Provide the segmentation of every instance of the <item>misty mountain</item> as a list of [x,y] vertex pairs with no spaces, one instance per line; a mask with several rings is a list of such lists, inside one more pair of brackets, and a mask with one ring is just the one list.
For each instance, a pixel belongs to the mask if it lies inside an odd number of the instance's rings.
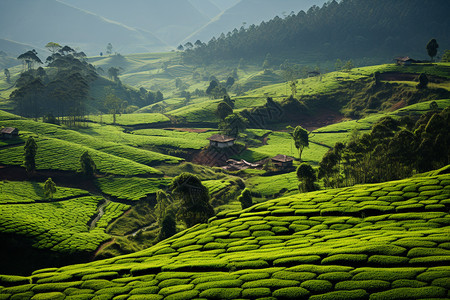
[[222,9],[221,9],[210,0],[189,0],[190,3],[199,11],[210,19],[214,18],[222,12]]
[[45,51],[44,49],[35,45],[34,45],[23,43],[8,39],[0,38],[0,51],[6,52],[5,53],[9,56],[16,57],[25,52],[29,50],[34,49],[38,51],[38,52],[42,52]]
[[[199,39],[204,42],[209,41],[213,36],[217,37],[222,33],[226,33],[231,31],[236,28],[237,30],[242,26],[247,27],[253,24],[257,25],[264,21],[270,20],[276,16],[281,16],[288,15],[292,12],[297,13],[301,10],[307,11],[312,5],[322,5],[326,0],[304,0],[300,1],[296,0],[279,0],[275,1],[271,0],[240,0],[233,6],[229,8],[214,18],[208,23],[185,39],[182,43],[189,41],[194,42]],[[218,3],[216,5],[222,1],[214,0]]]
[[[184,0],[135,0],[131,1],[117,0],[62,0],[62,1],[75,7],[89,11],[98,15],[144,31],[153,34],[171,46],[175,46],[188,35],[207,23],[210,19],[207,15],[201,12],[188,1]],[[208,11],[207,6],[214,5],[211,3],[205,3],[204,8]]]
[[214,4],[222,11],[224,11],[232,7],[242,0],[209,0]]
[[169,49],[167,45],[151,33],[129,27],[119,23],[63,3],[56,0],[1,0],[0,5],[0,11],[9,13],[3,13],[0,19],[0,37],[41,47],[52,41],[78,48],[90,55],[97,54],[101,51],[105,52],[105,46],[111,42],[114,47],[113,51],[122,52],[138,52],[161,51]]

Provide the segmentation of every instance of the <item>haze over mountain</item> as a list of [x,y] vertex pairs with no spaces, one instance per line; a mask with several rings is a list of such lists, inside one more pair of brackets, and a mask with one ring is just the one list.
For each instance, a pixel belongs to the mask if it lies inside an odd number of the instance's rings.
[[322,0],[305,0],[301,1],[293,0],[279,0],[275,1],[271,0],[241,0],[231,7],[224,11],[191,35],[185,38],[183,42],[200,40],[207,43],[213,36],[217,37],[222,33],[226,34],[234,29],[238,29],[242,26],[247,27],[253,24],[258,25],[263,21],[267,21],[277,16],[283,17],[284,15],[288,15],[292,12],[297,13],[301,10],[307,11],[311,6],[316,5],[320,6],[326,1]]
[[31,44],[35,47],[42,47],[51,40],[63,44],[68,44],[73,47],[78,47],[89,55],[97,54],[105,49],[107,43],[112,43],[115,47],[114,51],[123,52],[146,52],[168,50],[168,45],[150,33],[130,27],[94,14],[68,5],[56,0],[1,0],[0,5],[1,16],[0,21],[0,37],[23,43]]
[[150,1],[142,0],[127,1],[119,0],[99,0],[95,1],[87,0],[63,0],[63,2],[94,13],[107,18],[153,34],[170,45],[175,45],[181,40],[188,35],[199,28],[210,20],[208,16],[202,13],[188,1],[182,0],[154,0]]
[[222,12],[223,10],[220,8],[210,0],[189,0],[190,3],[203,14],[209,18],[210,19],[214,18],[216,16]]

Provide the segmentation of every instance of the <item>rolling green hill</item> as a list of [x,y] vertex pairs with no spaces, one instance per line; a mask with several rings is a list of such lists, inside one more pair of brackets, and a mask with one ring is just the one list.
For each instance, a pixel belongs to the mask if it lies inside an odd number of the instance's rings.
[[38,299],[90,298],[94,296],[121,299],[191,299],[195,298],[222,299],[254,299],[264,297],[291,299],[415,299],[428,298],[443,299],[448,297],[450,268],[449,213],[450,178],[448,174],[417,177],[399,181],[307,193],[277,199],[255,205],[243,211],[226,211],[209,220],[208,224],[199,224],[143,251],[90,263],[38,270],[29,276],[0,275],[1,295],[5,298],[14,296]]

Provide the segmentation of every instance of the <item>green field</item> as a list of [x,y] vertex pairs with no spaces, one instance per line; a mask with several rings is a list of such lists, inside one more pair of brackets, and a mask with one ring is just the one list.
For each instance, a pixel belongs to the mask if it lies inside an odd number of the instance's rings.
[[150,195],[155,195],[156,191],[167,188],[170,180],[162,178],[163,179],[145,178],[132,177],[130,178],[115,178],[110,176],[97,179],[96,183],[100,190],[104,193],[119,199],[136,201],[147,197]]
[[30,297],[90,297],[94,296],[126,298],[184,299],[203,298],[253,299],[258,297],[328,299],[403,299],[412,295],[416,298],[447,298],[448,286],[450,248],[448,203],[450,194],[450,175],[427,176],[379,184],[365,185],[295,195],[267,201],[241,211],[224,211],[207,223],[195,226],[140,252],[90,263],[38,270],[28,277],[1,275],[1,295],[9,296],[24,293]]
[[[150,124],[167,123],[171,122],[169,118],[162,114],[156,113],[142,113],[140,114],[121,114],[116,115],[116,125],[125,126],[129,126],[145,124]],[[113,115],[109,114],[104,115],[88,116],[88,120],[98,123],[113,124]]]
[[[0,181],[0,204],[7,204],[30,203],[49,201],[45,196],[44,191],[44,185],[43,183],[28,181],[24,182],[12,181]],[[79,189],[60,187],[58,187],[56,191],[53,195],[53,200],[57,200],[68,199],[76,197],[85,196],[89,194],[89,193],[83,190]]]
[[[79,162],[80,157],[85,150],[89,152],[100,173],[122,175],[128,176],[133,175],[161,175],[161,172],[151,167],[137,163],[136,162],[109,154],[73,143],[68,142],[61,140],[49,138],[40,138],[37,140],[38,150],[36,156],[36,166],[37,170],[50,170],[77,171],[80,169]],[[12,148],[0,149],[0,163],[8,165],[22,165],[23,161],[23,146],[18,146]]]

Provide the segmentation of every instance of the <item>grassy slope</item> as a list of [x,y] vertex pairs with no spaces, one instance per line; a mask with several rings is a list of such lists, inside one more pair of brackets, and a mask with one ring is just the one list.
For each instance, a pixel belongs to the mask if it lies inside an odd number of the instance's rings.
[[123,213],[129,206],[115,202],[116,210],[105,209],[105,213],[91,230],[88,225],[93,218],[98,214],[98,207],[105,200],[101,197],[90,195],[87,191],[70,188],[58,187],[51,201],[44,196],[43,183],[31,182],[17,182],[1,181],[0,186],[1,191],[0,202],[0,233],[12,235],[18,238],[24,238],[30,241],[35,249],[48,250],[63,253],[92,252],[96,250],[98,246],[110,238],[105,232],[106,227],[109,222]]
[[327,299],[400,299],[407,297],[420,298],[447,298],[449,293],[448,279],[450,272],[450,238],[448,234],[450,219],[448,212],[450,191],[450,174],[435,176],[413,178],[399,181],[301,194],[278,199],[255,205],[243,211],[223,212],[208,223],[195,226],[143,251],[96,262],[35,271],[30,277],[0,276],[1,292],[3,296],[25,293],[30,297],[63,297],[70,294],[88,298],[94,295],[111,298],[152,299],[230,298],[252,299],[261,297]]

